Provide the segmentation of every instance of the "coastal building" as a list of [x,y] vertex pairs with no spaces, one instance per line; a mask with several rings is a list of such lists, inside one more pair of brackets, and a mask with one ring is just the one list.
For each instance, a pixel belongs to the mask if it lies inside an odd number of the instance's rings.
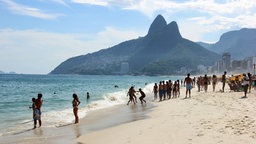
[[231,69],[231,57],[230,53],[227,53],[227,52],[222,55],[222,60],[223,64],[222,62],[223,66],[223,71],[230,71]]
[[223,53],[222,58],[218,61],[212,66],[211,71],[215,73],[222,73],[224,71],[231,71],[231,57],[230,53]]
[[233,73],[241,73],[243,70],[243,62],[244,64],[243,60],[233,60],[231,65],[233,65],[231,67],[233,68],[231,69]]
[[256,60],[256,56],[251,56],[253,57],[249,57],[245,59],[245,64],[247,71],[253,74],[255,74],[255,70]]
[[222,59],[216,62],[211,68],[210,72],[217,73],[223,73],[221,72],[226,71],[234,73],[245,73],[250,72],[251,74],[255,74],[256,70],[256,56],[254,56],[248,57],[242,60],[232,60],[231,62],[231,55],[229,53],[225,53],[222,55]]

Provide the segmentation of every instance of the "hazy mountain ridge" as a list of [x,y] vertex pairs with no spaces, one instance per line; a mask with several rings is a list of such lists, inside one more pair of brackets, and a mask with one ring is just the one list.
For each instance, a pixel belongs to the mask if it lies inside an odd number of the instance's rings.
[[255,29],[244,28],[239,30],[227,32],[221,35],[220,40],[214,44],[209,44],[201,42],[199,42],[197,43],[209,50],[210,50],[219,54],[221,54],[225,52],[229,52],[231,55],[232,59],[243,59],[247,57],[254,56],[256,56],[256,29]]
[[220,56],[189,40],[182,38],[177,23],[173,21],[172,23],[167,24],[164,18],[160,15],[158,15],[153,22],[150,27],[148,33],[145,37],[141,37],[137,39],[127,41],[119,44],[110,48],[101,50],[97,52],[91,54],[83,55],[71,58],[62,63],[49,74],[119,74],[121,66],[123,62],[129,63],[129,72],[126,74],[139,74],[154,75],[175,74],[182,67],[193,70],[196,70],[197,65],[212,65]]

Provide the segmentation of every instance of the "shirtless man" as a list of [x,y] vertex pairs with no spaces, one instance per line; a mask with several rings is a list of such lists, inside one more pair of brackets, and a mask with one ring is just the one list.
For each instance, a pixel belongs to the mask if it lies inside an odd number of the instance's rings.
[[188,73],[186,78],[185,78],[184,82],[186,86],[186,97],[184,98],[187,98],[187,94],[189,91],[189,97],[191,97],[191,90],[193,86],[192,83],[193,85],[193,81],[190,77],[190,74]]
[[[133,85],[129,90],[127,96],[129,95],[129,100],[127,104],[128,106],[130,102],[133,102],[135,105],[135,101],[136,99],[136,103],[137,102],[135,94],[136,92],[134,89]],[[135,97],[135,100],[134,99]]]
[[[40,128],[42,124],[41,117],[41,107],[43,102],[42,98],[42,94],[40,93],[38,93],[38,97],[35,101],[35,112],[38,116],[39,126]],[[36,126],[36,123],[35,124]]]

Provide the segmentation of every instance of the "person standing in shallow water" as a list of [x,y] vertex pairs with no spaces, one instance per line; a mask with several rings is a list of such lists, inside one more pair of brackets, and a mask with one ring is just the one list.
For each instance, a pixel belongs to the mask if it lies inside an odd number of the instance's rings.
[[146,104],[146,101],[144,99],[146,96],[144,92],[143,92],[141,88],[140,87],[139,91],[141,95],[139,98],[139,99],[141,102],[142,105],[144,101]]
[[33,116],[34,126],[34,130],[36,128],[37,120],[38,120],[38,116],[36,112],[36,104],[35,106],[36,99],[34,98],[32,98],[32,106],[28,108],[31,108],[33,111]]
[[153,88],[154,96],[154,100],[157,100],[158,88],[158,86],[156,82]]
[[73,111],[75,118],[75,123],[76,125],[79,121],[78,112],[78,106],[80,103],[80,102],[78,98],[77,94],[74,93],[73,96],[72,107],[73,105]]
[[42,123],[41,118],[42,110],[41,112],[41,107],[43,103],[42,96],[44,96],[40,93],[38,93],[38,97],[35,101],[35,114],[37,115],[37,119],[39,122],[39,127],[41,127]]
[[136,98],[135,93],[137,92],[135,91],[133,86],[131,86],[127,94],[127,97],[129,94],[129,100],[127,104],[128,106],[130,102],[133,102],[135,105],[135,102],[134,98]]
[[91,98],[90,97],[89,92],[87,92],[87,97],[86,95],[87,101]]

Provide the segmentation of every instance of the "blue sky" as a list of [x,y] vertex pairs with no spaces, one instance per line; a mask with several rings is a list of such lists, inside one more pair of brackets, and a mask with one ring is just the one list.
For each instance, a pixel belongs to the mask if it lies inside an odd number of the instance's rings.
[[159,13],[165,18],[167,22],[176,21],[182,36],[193,41],[214,42],[218,41],[221,35],[225,32],[233,30],[238,30],[242,28],[256,28],[256,0],[21,0],[0,0],[0,71],[8,72],[12,71],[25,74],[47,74],[62,62],[69,58],[90,53],[113,46],[127,40],[133,39],[146,35],[150,25]]

